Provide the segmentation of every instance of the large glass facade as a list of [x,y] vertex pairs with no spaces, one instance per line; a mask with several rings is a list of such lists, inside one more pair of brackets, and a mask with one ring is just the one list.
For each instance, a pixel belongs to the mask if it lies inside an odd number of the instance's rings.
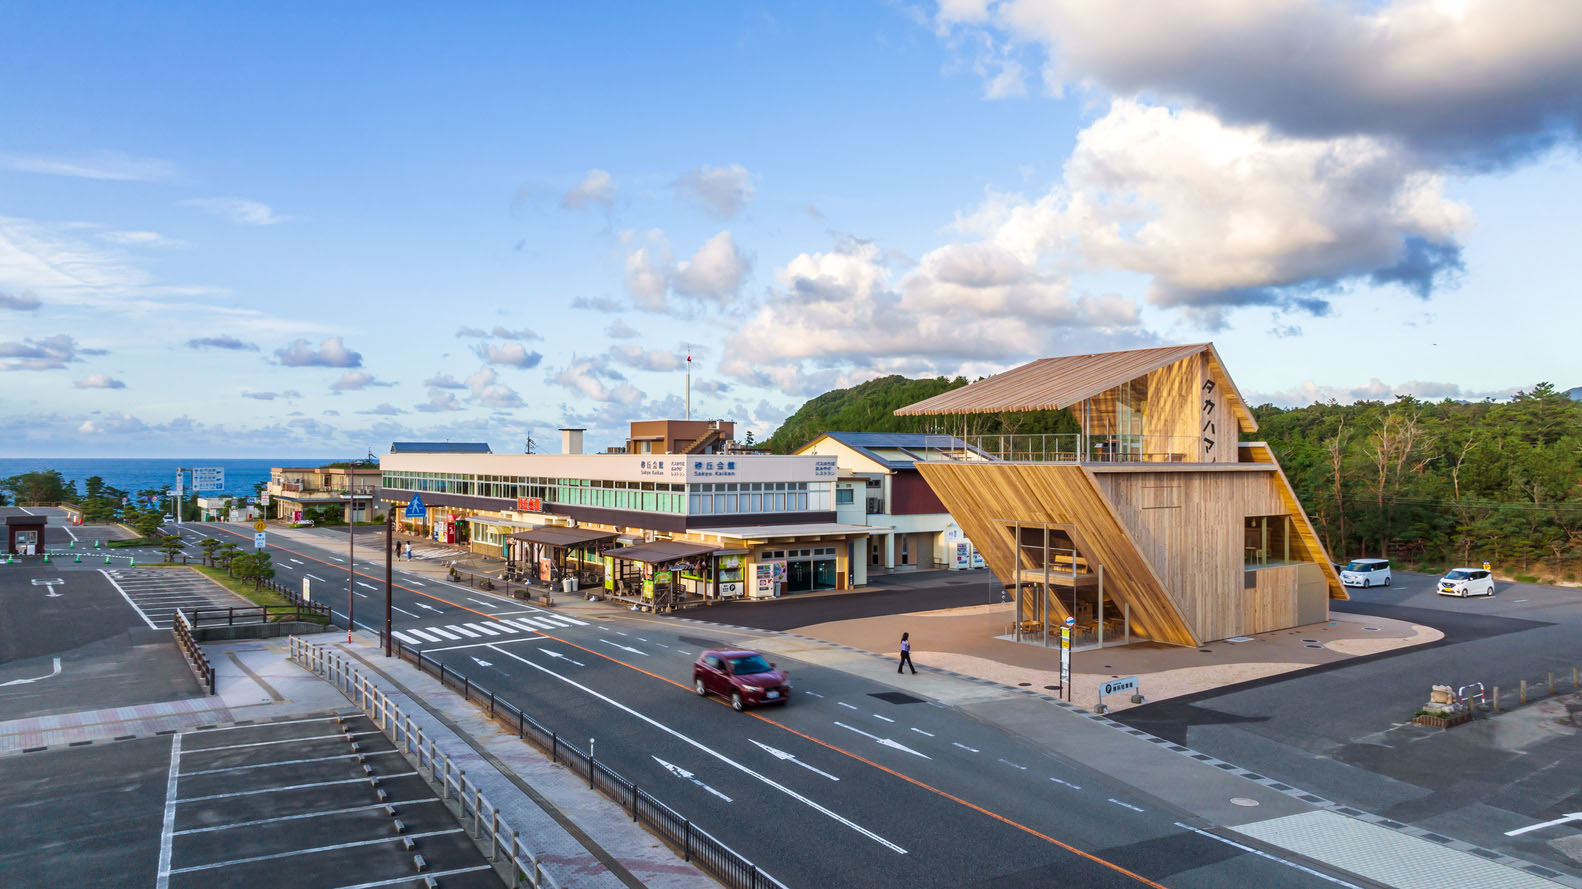
[[536,498],[548,503],[671,514],[718,515],[827,511],[831,509],[831,483],[813,482],[704,483],[689,485],[665,482],[475,475],[471,474],[394,471],[382,472],[383,487],[421,493],[432,492],[503,499]]
[[1091,457],[1103,460],[1138,459],[1142,456],[1146,417],[1148,410],[1148,382],[1146,377],[1141,377],[1101,393],[1083,402],[1081,421],[1093,451]]

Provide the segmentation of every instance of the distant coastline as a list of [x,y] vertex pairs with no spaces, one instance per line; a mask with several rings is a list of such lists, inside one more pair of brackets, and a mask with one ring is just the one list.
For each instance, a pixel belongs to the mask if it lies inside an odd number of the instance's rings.
[[176,468],[219,467],[225,470],[226,488],[216,494],[251,495],[257,482],[268,481],[270,467],[300,465],[315,466],[345,458],[330,457],[318,458],[102,458],[0,457],[0,479],[28,472],[55,469],[67,480],[76,482],[77,491],[82,491],[87,478],[97,475],[107,484],[133,494],[142,489],[168,490],[173,486]]

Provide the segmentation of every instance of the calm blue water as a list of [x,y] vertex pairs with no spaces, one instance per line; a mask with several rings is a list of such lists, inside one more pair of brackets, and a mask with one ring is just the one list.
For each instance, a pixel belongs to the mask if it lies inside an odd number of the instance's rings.
[[[270,466],[315,466],[330,462],[337,458],[212,459],[29,458],[0,458],[0,479],[27,472],[53,469],[76,483],[78,492],[83,492],[85,480],[94,475],[100,476],[107,484],[133,494],[142,489],[170,490],[173,486],[177,467],[219,467],[225,470],[225,490],[218,494],[252,495],[255,483],[268,481]],[[190,485],[190,473],[185,484]]]

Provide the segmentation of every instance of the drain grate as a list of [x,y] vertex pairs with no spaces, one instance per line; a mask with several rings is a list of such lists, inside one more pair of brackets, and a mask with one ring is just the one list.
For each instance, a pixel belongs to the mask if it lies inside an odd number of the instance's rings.
[[877,698],[893,704],[904,704],[923,703],[927,700],[916,696],[901,692],[884,692],[880,693],[870,693],[869,696]]

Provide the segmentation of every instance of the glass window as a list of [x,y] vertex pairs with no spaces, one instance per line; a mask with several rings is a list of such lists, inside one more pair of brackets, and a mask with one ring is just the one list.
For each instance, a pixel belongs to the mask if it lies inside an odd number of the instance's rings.
[[713,511],[717,514],[723,514],[726,512],[725,505],[725,494],[713,494]]
[[775,496],[775,511],[785,511],[786,507],[786,495],[783,493],[777,493]]
[[731,513],[738,513],[738,495],[734,493],[726,494],[726,512]]
[[805,493],[800,493],[796,495],[797,497],[797,511],[807,511],[808,507],[808,495]]

